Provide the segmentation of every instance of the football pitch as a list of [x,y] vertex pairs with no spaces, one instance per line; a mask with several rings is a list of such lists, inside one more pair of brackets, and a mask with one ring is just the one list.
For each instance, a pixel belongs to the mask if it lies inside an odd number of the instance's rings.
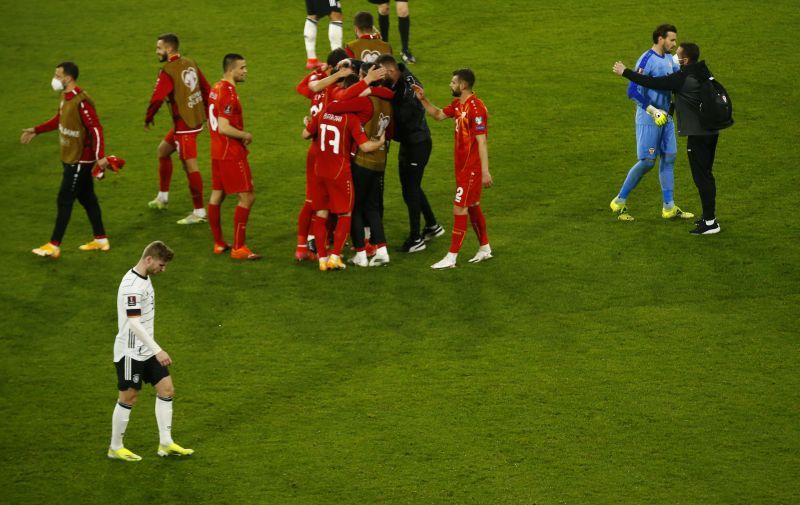
[[[495,259],[471,266],[466,261],[479,246],[469,229],[456,270],[429,270],[448,251],[453,188],[453,122],[430,122],[434,147],[423,185],[446,235],[410,256],[394,252],[408,231],[397,171],[397,144],[393,144],[386,176],[385,221],[392,262],[385,268],[320,273],[314,264],[293,262],[297,212],[302,204],[307,143],[300,138],[308,102],[293,89],[305,74],[302,32],[305,5],[299,1],[192,2],[184,4],[100,0],[4,4],[3,46],[6,111],[0,130],[4,236],[0,244],[0,281],[0,503],[441,504],[800,504],[800,345],[797,314],[800,301],[797,144],[800,137],[795,34],[800,18],[795,2],[577,2],[446,0],[411,2],[411,48],[419,62],[411,68],[436,106],[448,104],[451,72],[464,65],[476,71],[475,91],[489,109],[489,158],[495,184],[481,198]],[[160,213],[146,208],[158,189],[156,147],[171,124],[164,106],[149,134],[141,126],[159,66],[155,56],[156,36],[169,30],[180,34],[182,54],[194,58],[212,83],[220,79],[222,55],[237,51],[248,59],[249,77],[239,88],[246,128],[255,136],[250,152],[257,198],[248,226],[248,244],[265,259],[240,264],[213,254],[209,227],[175,225],[192,208],[185,178],[176,159],[169,209]],[[647,49],[656,24],[675,23],[679,41],[697,42],[708,65],[733,96],[736,124],[720,136],[716,162],[720,235],[690,237],[691,223],[662,220],[658,173],[653,169],[627,200],[635,222],[617,222],[607,207],[635,159],[634,105],[626,96],[626,81],[610,72],[616,59],[631,65]],[[106,459],[117,384],[112,359],[118,284],[146,244],[159,238],[176,251],[175,260],[153,281],[157,295],[156,338],[176,362],[171,368],[175,387],[174,440],[197,451],[188,459],[159,459],[153,388],[144,387],[125,434],[125,445],[145,459],[132,464]],[[106,152],[126,158],[127,167],[96,185],[112,250],[95,254],[77,251],[92,235],[84,211],[77,202],[57,262],[29,253],[50,238],[61,175],[56,132],[19,145],[20,131],[52,117],[59,100],[48,84],[57,63],[71,59],[81,67],[79,83],[92,97],[105,130]],[[699,215],[700,203],[690,175],[683,137],[678,140],[675,203]],[[352,14],[376,8],[365,0],[343,0],[345,41],[352,40]],[[206,190],[211,187],[207,131],[198,146]],[[327,18],[319,23],[318,54],[327,54]],[[231,237],[233,198],[223,205],[224,232]],[[393,5],[390,43],[400,48]]]

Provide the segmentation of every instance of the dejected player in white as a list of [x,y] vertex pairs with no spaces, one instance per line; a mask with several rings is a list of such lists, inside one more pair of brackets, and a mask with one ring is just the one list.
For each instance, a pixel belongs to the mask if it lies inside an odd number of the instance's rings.
[[119,330],[114,343],[114,359],[117,372],[119,396],[112,416],[112,435],[107,457],[127,461],[139,461],[143,459],[124,447],[123,438],[130,416],[143,382],[151,383],[156,391],[155,411],[159,433],[159,446],[157,452],[159,456],[186,456],[192,454],[194,450],[184,448],[174,442],[171,435],[174,387],[167,367],[172,363],[172,359],[154,340],[154,321],[155,313],[154,292],[150,277],[163,272],[174,255],[173,251],[162,242],[156,241],[146,247],[138,263],[125,274],[119,287],[117,301]]

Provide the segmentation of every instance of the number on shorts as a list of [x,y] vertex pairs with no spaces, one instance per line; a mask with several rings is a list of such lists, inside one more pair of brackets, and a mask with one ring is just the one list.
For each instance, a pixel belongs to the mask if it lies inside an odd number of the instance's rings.
[[326,136],[326,131],[330,131],[334,138],[328,141],[327,142],[333,149],[332,150],[334,154],[339,154],[339,146],[341,135],[339,129],[333,125],[321,124],[320,127],[321,132],[320,139],[320,148],[322,152],[326,151]]
[[461,203],[461,201],[463,194],[464,191],[462,187],[457,187],[455,198],[455,202],[460,203]]
[[214,113],[214,104],[210,104],[209,107],[209,115],[208,113],[209,124],[213,132],[214,131],[218,131],[218,120],[216,117]]

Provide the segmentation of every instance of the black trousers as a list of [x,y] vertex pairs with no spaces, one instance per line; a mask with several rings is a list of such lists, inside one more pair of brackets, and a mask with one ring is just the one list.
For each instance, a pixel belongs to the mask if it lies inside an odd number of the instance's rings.
[[398,158],[400,182],[404,201],[408,208],[410,231],[409,238],[416,239],[420,237],[420,214],[424,215],[426,226],[433,226],[438,224],[421,185],[425,167],[429,160],[432,148],[432,141],[429,139],[423,142],[414,144],[401,143]]
[[63,177],[57,200],[57,214],[55,226],[50,240],[60,243],[62,240],[71,216],[73,204],[76,197],[84,208],[91,223],[94,235],[99,236],[105,235],[99,203],[95,194],[91,172],[93,164],[71,164],[63,163]]
[[362,167],[351,161],[351,169],[354,188],[354,202],[351,225],[351,237],[355,248],[363,248],[365,244],[364,226],[370,226],[371,244],[377,244],[386,242],[382,218],[383,214],[384,172],[371,170]]
[[698,190],[702,206],[704,220],[714,220],[715,216],[716,183],[712,171],[719,134],[707,135],[688,136],[687,143],[687,153],[694,182]]

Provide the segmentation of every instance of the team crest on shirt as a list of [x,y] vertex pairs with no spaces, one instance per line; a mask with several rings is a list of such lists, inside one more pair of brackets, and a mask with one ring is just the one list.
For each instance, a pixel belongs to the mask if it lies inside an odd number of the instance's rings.
[[656,148],[652,147],[648,149],[649,154],[651,154],[651,155],[655,153],[655,149]]
[[224,110],[224,113],[230,115],[232,111],[232,109],[231,105],[227,105]]
[[478,116],[475,118],[475,122],[477,125],[481,125],[483,122],[483,120],[482,116]]
[[194,91],[197,86],[198,82],[198,77],[196,69],[194,67],[190,67],[182,71],[181,76],[182,80],[186,86],[191,90],[189,91]]
[[385,115],[381,112],[380,114],[379,112],[378,130],[376,134],[379,137],[385,132],[391,120],[390,116]]
[[361,59],[363,62],[372,63],[376,61],[380,55],[379,51],[364,50],[361,54]]
[[139,383],[140,379],[140,374],[134,374],[131,379],[134,384],[135,384]]
[[136,297],[137,296],[128,296],[127,299],[127,305],[130,306],[134,306],[137,304]]

